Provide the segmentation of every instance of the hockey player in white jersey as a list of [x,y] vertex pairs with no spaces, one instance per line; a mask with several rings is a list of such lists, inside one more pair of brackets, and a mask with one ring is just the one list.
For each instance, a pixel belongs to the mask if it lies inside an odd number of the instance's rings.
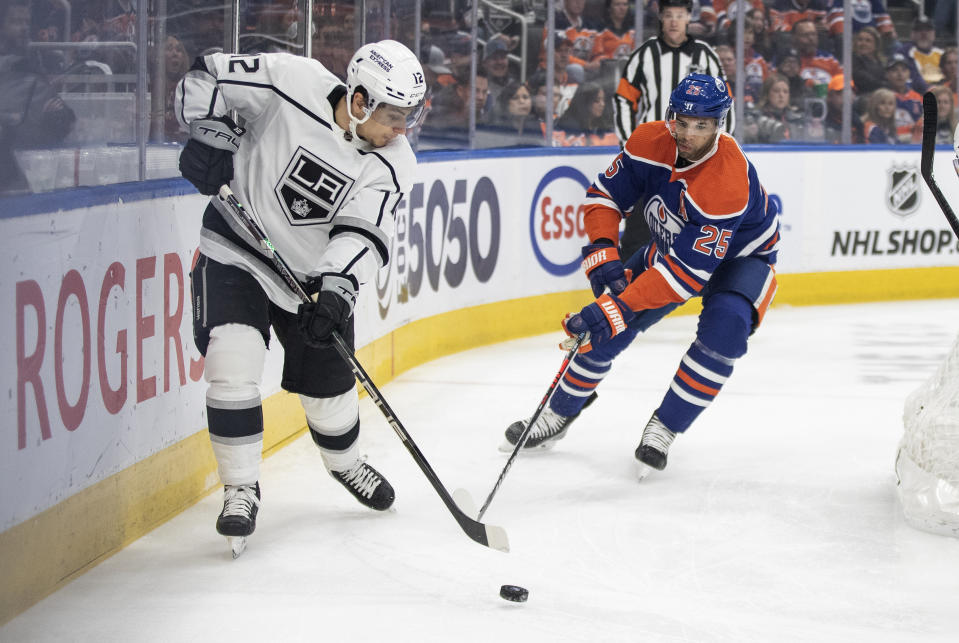
[[[198,58],[176,90],[177,117],[192,134],[180,157],[180,172],[204,194],[213,196],[226,183],[254,216],[315,301],[304,305],[285,285],[264,253],[215,195],[205,212],[201,231],[200,256],[191,274],[196,346],[205,357],[209,433],[225,495],[216,530],[230,539],[236,556],[253,532],[260,500],[259,467],[262,449],[263,423],[259,388],[271,326],[286,352],[281,387],[299,395],[312,437],[330,474],[366,506],[382,511],[393,505],[394,491],[383,475],[366,463],[358,448],[358,397],[353,373],[331,345],[331,332],[337,329],[352,347],[354,337],[352,312],[361,285],[372,280],[377,270],[388,263],[396,206],[411,187],[416,160],[404,134],[419,119],[426,90],[422,69],[414,54],[399,42],[387,40],[362,46],[351,58],[345,86],[316,60],[284,54],[234,55],[217,53]],[[243,127],[230,120],[234,111]]]

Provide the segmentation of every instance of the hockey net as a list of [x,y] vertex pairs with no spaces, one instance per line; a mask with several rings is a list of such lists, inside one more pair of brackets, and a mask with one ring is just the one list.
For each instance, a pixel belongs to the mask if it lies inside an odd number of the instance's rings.
[[948,355],[933,375],[907,397],[904,407],[904,434],[899,446],[896,461],[899,494],[906,520],[913,527],[935,533],[959,537],[959,336]]

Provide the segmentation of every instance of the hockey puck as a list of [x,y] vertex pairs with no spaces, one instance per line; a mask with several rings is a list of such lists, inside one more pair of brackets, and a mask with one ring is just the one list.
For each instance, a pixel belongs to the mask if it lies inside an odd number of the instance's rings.
[[527,589],[519,586],[511,585],[503,585],[500,589],[500,597],[508,601],[520,603],[527,601],[529,593]]

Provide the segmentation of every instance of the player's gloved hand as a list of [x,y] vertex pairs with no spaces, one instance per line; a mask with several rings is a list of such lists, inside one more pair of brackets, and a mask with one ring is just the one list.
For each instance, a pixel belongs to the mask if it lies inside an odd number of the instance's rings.
[[356,300],[358,285],[353,276],[336,273],[324,273],[321,277],[321,287],[313,302],[300,304],[298,311],[298,326],[305,337],[306,343],[314,347],[326,347],[332,344],[331,334],[335,329],[342,335],[347,330]]
[[212,119],[198,119],[190,123],[191,138],[187,142],[179,158],[179,168],[182,176],[191,182],[202,195],[215,195],[221,186],[230,182],[234,175],[233,156],[238,149],[240,136],[246,131],[226,116]]
[[581,346],[580,352],[584,352],[594,347],[599,346],[627,329],[627,324],[635,317],[635,313],[620,299],[614,295],[606,294],[601,296],[594,302],[583,308],[579,313],[568,315],[562,322],[563,327],[567,334],[574,337],[588,331],[590,335],[589,341]]
[[584,258],[582,265],[590,282],[594,296],[598,297],[604,293],[604,290],[607,286],[613,295],[619,295],[628,286],[628,279],[617,249],[611,242],[603,240],[583,247],[582,252]]

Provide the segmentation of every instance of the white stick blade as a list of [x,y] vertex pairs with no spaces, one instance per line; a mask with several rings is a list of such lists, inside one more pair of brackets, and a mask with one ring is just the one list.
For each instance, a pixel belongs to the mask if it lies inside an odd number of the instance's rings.
[[472,519],[475,519],[477,515],[477,510],[475,502],[469,492],[462,488],[458,488],[451,493],[452,497],[455,502],[463,512]]
[[510,551],[508,537],[505,529],[497,526],[489,525],[485,525],[487,541],[490,548],[507,553]]

